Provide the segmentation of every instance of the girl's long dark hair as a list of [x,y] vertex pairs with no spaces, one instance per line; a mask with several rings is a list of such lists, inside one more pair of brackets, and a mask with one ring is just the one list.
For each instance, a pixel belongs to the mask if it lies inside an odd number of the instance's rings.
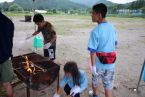
[[64,67],[64,70],[67,74],[67,72],[70,73],[71,73],[73,80],[74,85],[79,85],[80,87],[80,73],[76,62],[72,61],[70,61],[66,63]]

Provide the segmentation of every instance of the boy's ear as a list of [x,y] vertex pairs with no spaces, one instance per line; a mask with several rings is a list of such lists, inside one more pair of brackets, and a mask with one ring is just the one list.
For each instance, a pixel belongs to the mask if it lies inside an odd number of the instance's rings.
[[98,13],[98,17],[101,18],[102,18],[102,14],[100,13]]

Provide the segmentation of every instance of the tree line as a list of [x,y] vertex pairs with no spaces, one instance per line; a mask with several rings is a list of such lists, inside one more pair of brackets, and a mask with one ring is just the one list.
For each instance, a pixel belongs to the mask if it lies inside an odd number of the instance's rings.
[[[109,6],[108,7],[108,13],[111,14],[118,14],[119,11],[117,11],[122,9],[133,10],[142,10],[142,13],[145,14],[145,0],[138,0],[130,3],[124,4],[116,4]],[[45,6],[36,6],[38,7],[34,9],[44,10],[44,9],[48,11],[49,14],[55,14],[63,12],[63,13],[76,14],[90,14],[91,10],[91,8],[87,7],[89,8],[80,8],[80,9],[76,7],[75,9],[75,7],[73,8],[67,7],[69,8],[62,8],[64,7],[60,8],[55,7],[47,8],[43,7]],[[19,4],[18,4],[15,2],[11,3],[5,2],[1,4],[0,5],[0,10],[5,11],[11,11],[20,12],[29,11],[33,11],[33,7],[31,3],[31,8],[30,6],[25,8]]]

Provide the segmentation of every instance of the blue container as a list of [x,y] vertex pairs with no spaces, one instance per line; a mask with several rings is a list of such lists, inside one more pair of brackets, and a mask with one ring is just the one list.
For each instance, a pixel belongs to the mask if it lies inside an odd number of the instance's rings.
[[42,48],[43,44],[43,40],[41,36],[35,36],[33,42],[34,49],[35,48]]
[[144,66],[143,76],[143,80],[145,83],[145,68]]

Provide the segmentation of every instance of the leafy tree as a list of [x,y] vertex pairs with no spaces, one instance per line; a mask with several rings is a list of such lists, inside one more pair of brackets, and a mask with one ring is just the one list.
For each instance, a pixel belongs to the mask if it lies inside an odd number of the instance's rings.
[[132,9],[139,9],[145,6],[145,1],[143,0],[140,0],[136,1],[132,2],[132,3],[129,8]]
[[62,12],[67,13],[68,13],[68,9],[61,9]]
[[13,3],[11,6],[10,4],[9,11],[23,11],[23,8],[19,5],[16,3]]
[[51,11],[55,14],[58,12],[56,11],[58,10],[54,9]]
[[2,5],[0,3],[0,11],[2,11]]
[[145,6],[142,8],[141,9],[145,15]]
[[8,11],[9,7],[9,3],[8,2],[4,2],[2,5],[3,12],[4,11]]
[[117,7],[119,6],[112,6],[108,7],[108,14],[117,14],[118,7],[117,9]]
[[44,10],[46,9],[42,6],[38,7],[39,10]]

